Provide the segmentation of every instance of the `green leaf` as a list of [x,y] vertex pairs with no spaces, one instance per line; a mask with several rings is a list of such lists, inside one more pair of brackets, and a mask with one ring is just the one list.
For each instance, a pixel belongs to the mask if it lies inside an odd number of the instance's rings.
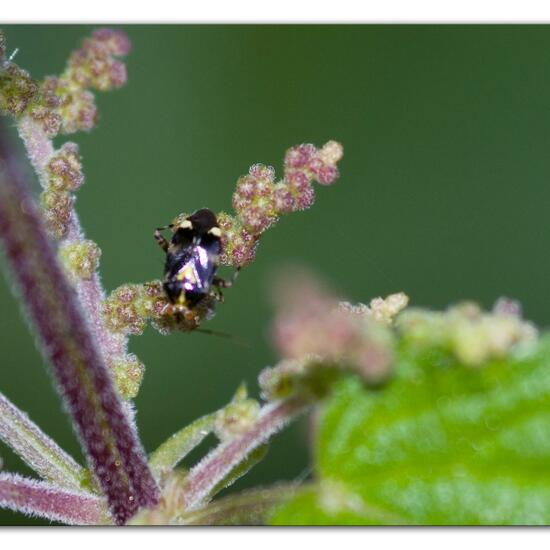
[[279,524],[550,524],[550,336],[505,360],[494,361],[476,369],[460,365],[442,351],[417,354],[403,343],[399,351],[394,378],[385,386],[376,390],[364,388],[358,379],[349,378],[341,382],[322,410],[315,448],[316,485],[307,493],[303,493],[275,512],[272,521]]

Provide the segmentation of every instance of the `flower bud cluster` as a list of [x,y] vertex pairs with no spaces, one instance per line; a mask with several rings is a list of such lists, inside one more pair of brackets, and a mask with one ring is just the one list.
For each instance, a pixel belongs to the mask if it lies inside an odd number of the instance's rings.
[[239,218],[230,215],[222,211],[217,217],[222,233],[221,239],[222,243],[221,252],[219,260],[221,265],[240,267],[247,265],[254,260],[255,255],[258,242],[258,238],[245,228]]
[[77,145],[73,143],[67,142],[53,154],[48,163],[46,169],[47,178],[45,184],[45,188],[41,196],[41,201],[44,211],[47,227],[56,238],[63,238],[67,234],[73,211],[74,197],[73,192],[79,188],[83,182],[82,168]]
[[162,286],[162,282],[158,280],[143,284],[126,284],[119,287],[104,301],[102,311],[107,328],[112,331],[118,333],[138,335],[144,331],[147,321],[151,322],[152,326],[160,332],[166,334],[175,331],[190,331],[198,327],[204,319],[208,318],[212,315],[214,307],[214,298],[206,298],[191,310],[181,306],[176,309],[167,298]]
[[55,111],[60,103],[59,98],[49,90],[44,87],[44,83],[39,83],[32,79],[28,72],[20,68],[12,61],[4,59],[5,53],[5,39],[3,33],[0,37],[1,44],[0,49],[0,114],[18,117],[28,112],[34,120],[39,121],[47,136],[51,138],[57,134],[61,125],[61,116]]
[[61,132],[70,133],[80,130],[90,130],[95,125],[97,118],[97,110],[93,94],[89,89],[105,91],[121,87],[127,81],[127,74],[125,64],[116,57],[128,55],[130,48],[130,43],[124,32],[103,28],[95,31],[90,38],[85,39],[82,46],[71,54],[65,72],[59,77],[49,77],[43,82],[42,91],[44,96],[49,97],[53,94],[60,100],[56,108],[61,120]]
[[150,314],[150,305],[144,292],[143,285],[135,284],[125,284],[114,290],[108,298],[103,303],[103,313],[106,326],[112,331],[121,333],[138,335],[142,333],[145,328],[146,321]]
[[95,30],[90,38],[84,40],[82,46],[71,54],[64,72],[59,76],[49,76],[39,83],[33,80],[28,73],[4,58],[5,52],[5,41],[3,35],[0,50],[0,114],[8,114],[17,117],[27,112],[33,119],[41,124],[43,130],[49,138],[55,137],[59,132],[70,133],[80,130],[90,130],[96,124],[97,112],[94,96],[90,89],[104,91],[121,87],[127,80],[126,66],[117,58],[126,55],[130,52],[130,42],[123,32],[105,28]]
[[368,316],[379,322],[389,326],[393,323],[397,314],[407,307],[409,300],[408,296],[402,292],[390,295],[385,298],[378,297],[371,300],[369,306],[360,303],[354,305],[348,302],[340,302],[339,307],[345,310],[358,315]]
[[225,213],[220,213],[222,232],[227,232],[222,243],[223,253],[221,259],[222,264],[241,268],[253,260],[258,240],[262,233],[277,222],[282,214],[309,208],[313,204],[315,193],[311,182],[316,181],[323,185],[329,185],[335,182],[338,177],[337,163],[343,157],[343,147],[335,141],[330,141],[320,149],[311,144],[299,145],[288,150],[285,159],[285,175],[281,181],[276,182],[274,168],[257,163],[251,167],[248,174],[239,178],[232,202],[236,216],[231,216]]
[[130,42],[126,35],[120,31],[106,28],[102,28],[94,31],[91,37],[84,40],[81,48],[73,52],[69,59],[67,69],[64,76],[75,85],[81,88],[92,88],[103,91],[121,87],[127,80],[126,68],[123,62],[119,61],[116,57],[125,56],[130,52],[131,46]]
[[[296,275],[281,285],[277,302],[279,310],[273,329],[273,337],[276,348],[285,360],[278,367],[264,372],[260,380],[264,394],[272,396],[296,387],[296,378],[307,381],[317,369],[324,373],[324,367],[344,368],[354,371],[370,383],[378,383],[388,375],[393,355],[393,340],[391,331],[381,322],[376,321],[370,311],[362,314],[348,307],[342,307],[334,297],[323,289],[316,281]],[[316,373],[313,378],[318,381]]]
[[439,349],[451,354],[459,362],[470,367],[478,367],[490,360],[504,357],[514,350],[516,345],[535,342],[539,334],[533,324],[522,319],[519,306],[515,303],[500,299],[491,312],[483,312],[476,303],[466,302],[453,306],[441,313],[418,309],[409,309],[399,316],[396,325],[406,344],[416,351]]
[[69,277],[73,280],[90,280],[98,268],[101,251],[97,244],[91,240],[81,240],[62,243],[59,249],[59,256],[68,273]]
[[[42,113],[53,113],[59,117],[59,124],[56,133],[60,131],[66,134],[73,133],[80,130],[89,131],[95,126],[98,115],[93,93],[86,89],[75,85],[64,77],[49,76],[45,78],[40,87],[40,100],[36,102],[39,104],[31,109],[31,116],[36,119],[41,119]],[[55,104],[49,109],[47,104]]]
[[18,67],[16,64],[9,61],[0,61],[0,114],[16,117],[20,116],[27,108],[38,94],[38,85],[30,76],[28,72]]
[[145,367],[134,354],[128,354],[124,361],[114,361],[111,366],[111,370],[115,384],[119,393],[123,399],[130,400],[137,396],[144,375]]
[[59,111],[61,104],[61,99],[56,93],[56,88],[52,83],[58,80],[54,77],[46,77],[43,81],[38,84],[38,91],[28,109],[30,115],[33,120],[39,123],[48,138],[52,139],[59,133],[62,123],[62,117]]
[[276,207],[274,182],[275,174],[273,167],[260,164],[256,164],[250,167],[249,174],[239,178],[233,197],[233,207],[244,227],[255,235],[259,235],[278,220],[278,212]]

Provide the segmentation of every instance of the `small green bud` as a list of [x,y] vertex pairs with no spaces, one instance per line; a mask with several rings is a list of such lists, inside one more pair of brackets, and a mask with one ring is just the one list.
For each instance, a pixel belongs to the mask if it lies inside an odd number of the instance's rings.
[[63,264],[66,268],[69,274],[72,279],[90,279],[97,269],[99,264],[99,259],[101,255],[101,251],[97,244],[90,240],[83,240],[62,245],[59,250],[59,256]]
[[246,387],[243,383],[238,389],[233,399],[219,414],[214,427],[214,432],[221,441],[226,441],[248,430],[254,423],[258,417],[260,410],[260,404],[255,400],[247,397],[247,392]]
[[121,397],[127,400],[135,398],[137,396],[144,374],[145,367],[134,354],[130,354],[126,356],[126,360],[113,363],[112,367],[112,371],[116,387]]

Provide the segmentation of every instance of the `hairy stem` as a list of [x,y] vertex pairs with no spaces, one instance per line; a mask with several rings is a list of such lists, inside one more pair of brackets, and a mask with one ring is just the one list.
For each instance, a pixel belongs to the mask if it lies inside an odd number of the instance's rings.
[[284,503],[295,495],[297,488],[295,484],[281,484],[270,488],[250,490],[236,495],[231,495],[211,503],[207,506],[181,515],[178,519],[178,524],[183,525],[264,525],[268,515],[273,508]]
[[44,354],[51,364],[58,384],[87,453],[91,468],[98,478],[117,523],[125,523],[140,507],[158,503],[158,489],[146,462],[146,458],[134,428],[130,423],[114,387],[103,357],[85,320],[76,294],[66,278],[55,251],[45,231],[43,220],[21,175],[5,134],[5,129],[0,126],[0,238],[22,303],[26,305],[29,319],[39,337]]
[[79,489],[86,477],[86,471],[66,453],[20,410],[7,399],[4,395],[0,393],[0,439],[13,449],[28,465],[44,479],[69,488]]
[[53,142],[47,136],[39,123],[28,115],[24,115],[17,121],[17,128],[20,136],[24,144],[30,161],[37,175],[42,186],[46,188],[46,168],[47,164],[54,152]]
[[[125,359],[127,347],[127,337],[121,333],[113,333],[106,328],[102,318],[101,305],[105,297],[105,292],[101,284],[100,278],[97,272],[89,279],[77,279],[74,284],[88,323],[106,363]],[[17,121],[17,127],[30,161],[43,187],[47,187],[47,166],[49,161],[54,153],[53,143],[44,131],[43,126],[28,115],[24,115]],[[68,244],[83,240],[83,231],[77,213],[73,207],[67,236],[61,240],[61,244]]]
[[210,496],[212,492],[236,466],[245,461],[249,454],[267,441],[271,436],[279,431],[293,419],[307,408],[312,401],[302,397],[294,397],[286,400],[270,403],[264,406],[254,424],[245,432],[224,443],[222,443],[193,468],[186,479],[182,496],[182,503],[185,510],[190,511],[202,505]]
[[269,447],[269,443],[264,443],[249,453],[244,460],[240,462],[230,470],[228,474],[210,490],[209,494],[210,498],[214,497],[219,492],[235,483],[239,479],[247,474],[253,467],[264,459],[267,454]]
[[46,482],[29,479],[17,475],[6,473],[0,473],[0,508],[6,508],[33,516],[38,516],[70,525],[94,525],[110,523],[107,507],[104,499],[91,494],[67,490]]
[[154,475],[157,479],[164,474],[169,472],[192,450],[203,441],[203,440],[213,429],[218,413],[216,412],[200,418],[174,434],[151,454],[149,464]]

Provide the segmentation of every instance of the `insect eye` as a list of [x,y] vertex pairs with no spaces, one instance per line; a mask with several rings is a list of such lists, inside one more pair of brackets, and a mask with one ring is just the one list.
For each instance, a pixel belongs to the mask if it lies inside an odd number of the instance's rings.
[[208,232],[210,234],[216,237],[221,237],[221,232],[220,228],[215,226],[216,227],[212,227]]

